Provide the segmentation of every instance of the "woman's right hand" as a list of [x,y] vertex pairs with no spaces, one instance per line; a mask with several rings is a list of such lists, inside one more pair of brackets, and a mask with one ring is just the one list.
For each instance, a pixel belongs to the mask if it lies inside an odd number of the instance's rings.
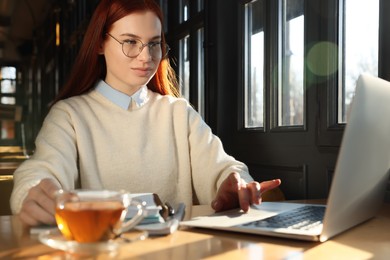
[[23,203],[19,216],[22,222],[29,226],[34,226],[38,225],[43,224],[51,225],[56,223],[54,215],[55,213],[55,192],[60,189],[54,181],[50,179],[43,179],[39,184],[31,188],[28,193]]

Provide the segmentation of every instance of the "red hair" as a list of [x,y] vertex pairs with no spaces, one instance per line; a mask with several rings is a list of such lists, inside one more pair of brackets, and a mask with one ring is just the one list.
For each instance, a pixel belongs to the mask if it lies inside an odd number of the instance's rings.
[[[100,47],[106,38],[106,34],[114,22],[132,13],[137,12],[152,11],[159,19],[163,25],[163,14],[158,4],[153,0],[101,0],[95,10],[85,34],[83,41],[70,74],[68,80],[62,88],[52,104],[63,99],[78,95],[84,94],[93,88],[99,79],[104,79],[106,75],[106,64],[103,55],[99,54]],[[147,85],[152,91],[165,95],[179,96],[178,85],[175,73],[167,58],[161,60],[156,73]],[[166,44],[164,35],[162,31],[162,44]]]

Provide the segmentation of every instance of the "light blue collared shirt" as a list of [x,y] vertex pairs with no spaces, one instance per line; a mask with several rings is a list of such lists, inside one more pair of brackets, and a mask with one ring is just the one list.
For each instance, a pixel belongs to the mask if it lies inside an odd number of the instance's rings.
[[148,90],[146,85],[143,86],[136,92],[131,96],[129,96],[115,89],[108,85],[105,81],[101,80],[97,83],[97,84],[95,89],[105,97],[115,104],[122,108],[126,110],[138,108],[142,106],[146,103],[148,99],[148,95],[147,94]]

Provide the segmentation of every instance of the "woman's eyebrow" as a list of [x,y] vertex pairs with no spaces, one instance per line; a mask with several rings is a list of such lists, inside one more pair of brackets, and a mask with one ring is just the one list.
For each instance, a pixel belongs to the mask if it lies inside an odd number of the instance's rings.
[[[134,38],[141,39],[141,37],[137,35],[129,33],[125,33],[120,35],[121,36],[125,36]],[[157,35],[153,37],[148,40],[160,40],[162,38],[161,35]]]

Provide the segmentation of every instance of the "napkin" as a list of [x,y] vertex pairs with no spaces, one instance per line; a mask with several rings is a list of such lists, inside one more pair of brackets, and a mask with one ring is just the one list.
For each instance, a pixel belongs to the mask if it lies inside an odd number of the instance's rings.
[[[155,223],[163,223],[165,219],[161,216],[160,212],[163,208],[162,206],[157,204],[156,199],[156,194],[150,193],[133,193],[135,194],[131,194],[132,199],[133,199],[137,200],[141,202],[145,205],[144,218],[139,224],[140,225]],[[130,219],[137,214],[138,210],[136,206],[129,206],[128,209],[126,216],[126,219]],[[159,202],[158,195],[157,197],[157,201]]]

